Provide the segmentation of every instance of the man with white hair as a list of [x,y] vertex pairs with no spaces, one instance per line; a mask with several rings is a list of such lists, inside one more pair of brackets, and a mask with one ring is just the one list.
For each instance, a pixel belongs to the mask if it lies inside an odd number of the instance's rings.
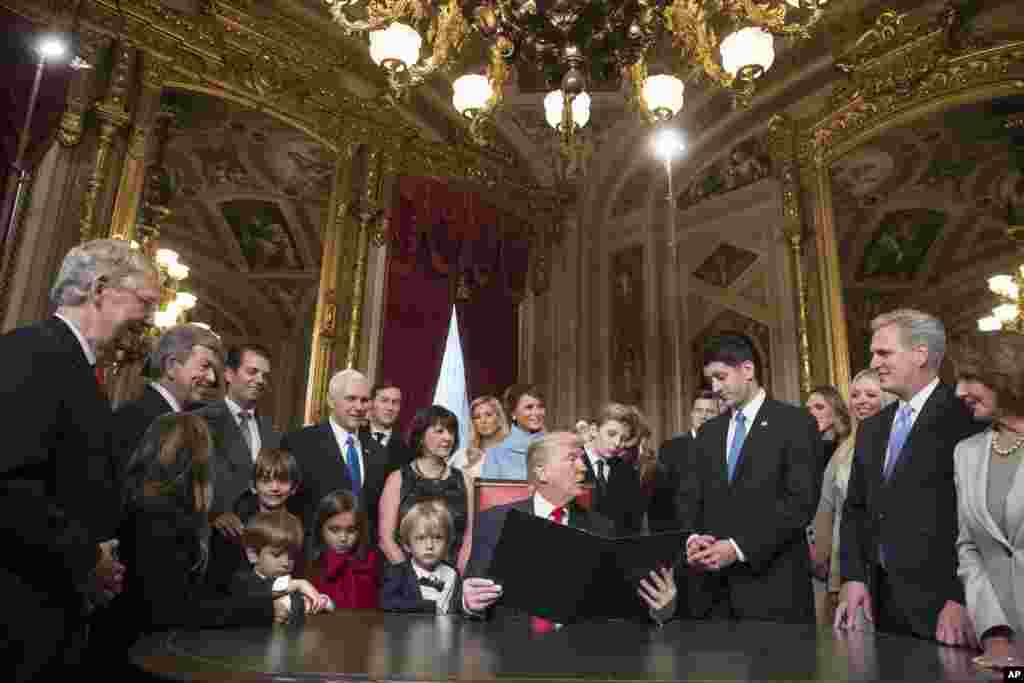
[[878,316],[872,322],[871,367],[878,372],[881,388],[901,399],[860,423],[841,526],[841,574],[843,582],[834,624],[839,628],[861,629],[855,616],[860,608],[880,631],[933,639],[948,645],[977,647],[974,630],[965,607],[964,589],[957,575],[958,514],[953,452],[958,442],[982,429],[951,388],[938,379],[946,343],[943,323],[929,314],[911,309],[900,309]]
[[[325,421],[284,435],[281,448],[292,453],[299,465],[302,475],[303,487],[289,502],[289,508],[302,518],[309,538],[313,537],[315,529],[315,511],[323,496],[338,489],[351,491],[366,509],[369,523],[369,539],[376,539],[378,502],[387,476],[394,467],[385,449],[363,427],[367,424],[371,386],[365,375],[355,369],[346,369],[335,374],[329,382],[327,403],[331,413]],[[312,550],[312,543],[306,542],[306,551]]]
[[124,569],[116,560],[114,536],[120,510],[111,445],[109,405],[98,384],[95,370],[96,356],[118,336],[143,325],[154,313],[160,298],[158,274],[145,256],[120,240],[96,240],[78,245],[66,255],[49,296],[56,309],[53,318],[0,335],[0,402],[5,443],[0,460],[0,543],[4,549],[0,563],[0,579],[8,592],[0,623],[7,640],[5,655],[17,681],[48,678],[75,663],[84,641],[83,607],[119,591]]

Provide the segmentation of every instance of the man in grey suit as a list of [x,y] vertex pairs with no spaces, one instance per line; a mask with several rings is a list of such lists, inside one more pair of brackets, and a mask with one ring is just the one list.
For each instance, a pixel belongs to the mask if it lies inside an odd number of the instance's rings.
[[223,399],[194,412],[207,419],[214,442],[213,466],[215,486],[210,515],[212,526],[228,538],[241,536],[243,526],[233,507],[238,498],[252,483],[253,463],[261,448],[278,448],[281,436],[268,419],[258,414],[255,407],[264,394],[270,379],[271,365],[270,352],[255,343],[230,347],[226,355],[224,376],[227,384],[227,395]]

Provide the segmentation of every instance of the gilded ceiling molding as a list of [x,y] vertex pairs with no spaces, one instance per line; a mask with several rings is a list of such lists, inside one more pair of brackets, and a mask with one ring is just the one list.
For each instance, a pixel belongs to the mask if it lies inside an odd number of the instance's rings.
[[810,218],[814,226],[823,308],[824,341],[827,348],[828,372],[820,377],[845,392],[850,376],[847,330],[829,170],[831,163],[878,134],[912,120],[964,104],[1024,92],[1024,40],[994,44],[964,31],[967,24],[955,6],[949,4],[943,12],[928,20],[912,23],[906,15],[884,10],[854,44],[836,59],[837,67],[849,77],[846,83],[839,85],[819,115],[799,123],[797,155],[802,189],[812,198]]
[[958,34],[959,21],[954,12],[947,11],[928,22],[908,26],[905,16],[888,10],[879,16],[874,27],[863,34],[853,47],[837,59],[837,66],[848,75],[848,82],[837,89],[824,109],[814,120],[802,122],[805,132],[799,150],[802,165],[827,166],[872,136],[916,118],[962,104],[1017,93],[1024,93],[1024,41],[1013,41],[995,45],[983,44]]
[[[556,192],[532,182],[522,169],[516,166],[514,152],[496,144],[481,149],[471,141],[467,129],[459,128],[455,139],[445,144],[432,144],[413,126],[402,121],[389,98],[362,99],[342,87],[346,72],[362,73],[370,83],[381,80],[379,72],[364,58],[341,51],[345,39],[244,0],[210,2],[200,15],[183,14],[155,0],[55,0],[44,4],[31,0],[0,0],[0,4],[33,20],[50,25],[56,21],[112,36],[174,66],[166,84],[229,99],[268,114],[304,131],[335,152],[344,141],[372,142],[384,151],[399,152],[404,164],[396,172],[465,179],[489,189],[501,188],[504,194],[526,198]],[[551,224],[530,214],[525,201],[520,205],[524,218]]]

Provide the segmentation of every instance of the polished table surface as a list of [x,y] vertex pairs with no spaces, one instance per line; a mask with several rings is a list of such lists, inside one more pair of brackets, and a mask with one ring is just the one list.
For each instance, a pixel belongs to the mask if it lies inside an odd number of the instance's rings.
[[695,680],[704,681],[993,681],[1003,677],[977,669],[971,662],[974,653],[911,638],[869,633],[837,637],[829,630],[811,626],[757,622],[723,622],[673,621],[663,627],[623,622],[579,624],[541,635],[531,633],[526,620],[513,619],[479,622],[450,617],[393,614],[363,610],[311,616],[304,625],[155,634],[140,641],[132,653],[136,666],[170,680],[207,681],[523,680],[528,681],[570,680],[643,681]]

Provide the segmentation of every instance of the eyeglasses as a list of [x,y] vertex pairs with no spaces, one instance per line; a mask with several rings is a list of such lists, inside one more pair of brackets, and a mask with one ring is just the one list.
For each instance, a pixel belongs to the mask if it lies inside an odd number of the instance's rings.
[[138,290],[128,287],[118,286],[114,288],[131,294],[142,306],[147,313],[147,316],[152,316],[158,308],[160,303],[159,297],[147,297],[140,294]]

